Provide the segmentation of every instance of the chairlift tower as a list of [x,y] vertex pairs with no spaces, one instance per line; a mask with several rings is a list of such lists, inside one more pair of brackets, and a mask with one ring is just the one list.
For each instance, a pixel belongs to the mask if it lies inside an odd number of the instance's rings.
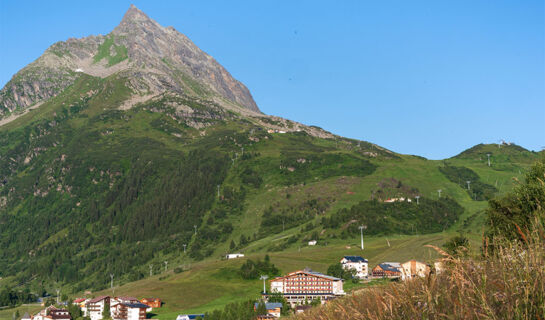
[[419,204],[419,200],[420,196],[418,195],[416,196],[415,197],[415,198],[417,202],[417,204]]
[[263,293],[266,294],[266,279],[268,279],[268,276],[266,275],[262,275],[261,274],[260,279],[263,280]]
[[470,190],[470,185],[471,181],[469,180],[466,181],[467,185],[467,189]]
[[442,189],[439,189],[437,190],[438,194],[438,198],[440,198],[441,197]]
[[367,226],[365,225],[360,225],[359,227],[361,235],[361,249],[364,250],[363,232],[363,230],[367,228]]

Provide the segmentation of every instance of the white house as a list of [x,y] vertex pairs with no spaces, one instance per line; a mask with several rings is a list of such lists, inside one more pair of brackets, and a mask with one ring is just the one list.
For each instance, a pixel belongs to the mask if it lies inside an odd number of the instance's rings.
[[368,260],[365,259],[359,256],[344,256],[340,261],[340,262],[345,270],[349,270],[352,269],[356,270],[356,276],[361,279],[364,278],[368,276]]
[[110,304],[111,300],[112,299],[108,296],[100,296],[89,300],[86,304],[86,308],[84,316],[88,317],[92,320],[99,320],[103,319],[103,311],[106,304]]
[[[42,310],[33,317],[34,320],[70,320],[72,319],[67,309],[60,309],[53,306],[50,306]],[[24,315],[27,316],[27,314]]]
[[234,259],[244,257],[244,254],[238,253],[234,253],[232,254],[228,254],[226,255],[226,259]]
[[312,240],[308,242],[309,247],[310,246],[313,246],[317,244],[317,241],[316,240]]
[[145,304],[138,302],[137,303],[131,302],[120,302],[111,308],[112,319],[117,320],[141,320],[146,319],[146,309],[150,307]]

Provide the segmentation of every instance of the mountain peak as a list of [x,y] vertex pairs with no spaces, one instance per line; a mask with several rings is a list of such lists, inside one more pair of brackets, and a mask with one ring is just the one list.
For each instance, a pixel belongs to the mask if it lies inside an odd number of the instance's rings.
[[144,12],[139,9],[133,4],[131,4],[129,8],[125,14],[121,22],[121,23],[125,22],[136,21],[140,21],[151,20]]
[[142,11],[132,4],[131,5],[123,17],[120,23],[113,31],[115,33],[129,33],[135,29],[142,28],[159,27],[159,24],[149,17]]
[[129,80],[135,92],[155,95],[166,92],[185,94],[216,101],[223,106],[247,109],[254,112],[260,112],[248,89],[242,83],[235,79],[214,59],[199,48],[187,37],[173,28],[165,28],[132,4],[124,15],[118,26],[109,34],[105,36],[76,39],[56,43],[47,50],[44,56],[19,72],[0,92],[0,117],[17,109],[25,109],[38,102],[45,101],[59,93],[75,81],[76,75],[66,70],[78,70],[93,76],[106,77],[116,73]]

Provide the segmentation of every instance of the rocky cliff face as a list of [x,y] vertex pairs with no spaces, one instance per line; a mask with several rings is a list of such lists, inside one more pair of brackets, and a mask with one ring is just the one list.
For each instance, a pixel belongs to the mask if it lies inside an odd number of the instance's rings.
[[106,77],[118,73],[130,79],[130,84],[135,94],[152,95],[168,91],[201,97],[236,106],[251,112],[260,113],[248,89],[240,82],[235,79],[213,58],[201,50],[185,36],[171,27],[163,27],[134,6],[131,5],[121,22],[111,33],[105,36],[92,36],[80,39],[72,39],[54,44],[38,59],[17,73],[0,92],[0,118],[7,113],[25,109],[40,101],[44,101],[58,94],[74,82],[80,72],[87,73],[94,76]]

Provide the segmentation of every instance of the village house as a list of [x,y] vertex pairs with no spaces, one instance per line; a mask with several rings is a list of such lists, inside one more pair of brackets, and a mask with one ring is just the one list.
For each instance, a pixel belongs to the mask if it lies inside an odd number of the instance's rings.
[[328,300],[345,295],[343,288],[343,280],[338,278],[315,272],[309,269],[305,269],[289,273],[285,276],[275,278],[270,280],[271,290],[274,293],[282,293],[284,297],[293,307],[319,298],[323,303]]
[[70,320],[72,319],[67,309],[60,309],[53,306],[49,306],[38,313],[31,319],[36,320]]
[[244,254],[238,253],[231,253],[233,254],[228,254],[226,255],[226,259],[234,259],[244,257]]
[[361,279],[366,278],[368,275],[368,260],[365,259],[360,256],[344,256],[340,261],[343,267],[343,269],[348,270],[352,269],[356,270],[356,277],[360,278]]
[[[265,302],[265,307],[267,311],[267,315],[270,315],[276,318],[279,318],[281,315],[282,303],[277,303],[279,302],[274,303],[270,302],[272,303],[267,302],[266,304]],[[259,305],[260,304],[256,302],[255,304],[254,302],[254,311],[256,311]]]
[[112,319],[115,320],[141,320],[146,319],[146,310],[150,307],[147,305],[139,302],[133,303],[135,302],[120,302],[112,306],[110,310]]
[[425,263],[414,260],[410,260],[406,262],[402,264],[401,263],[402,280],[405,280],[413,278],[417,276],[420,277],[424,277],[428,275],[429,275],[430,270],[429,266]]
[[109,296],[100,296],[95,298],[94,298],[87,301],[86,306],[84,313],[84,316],[88,317],[92,320],[101,320],[103,317],[103,311],[106,304],[110,305],[111,299]]
[[144,298],[140,300],[140,302],[147,305],[152,308],[160,308],[162,304],[162,303],[161,299],[157,298]]
[[401,277],[401,266],[399,263],[391,262],[385,262],[380,264],[379,264],[374,268],[372,270],[372,276],[376,278],[380,277],[385,278],[396,278]]

